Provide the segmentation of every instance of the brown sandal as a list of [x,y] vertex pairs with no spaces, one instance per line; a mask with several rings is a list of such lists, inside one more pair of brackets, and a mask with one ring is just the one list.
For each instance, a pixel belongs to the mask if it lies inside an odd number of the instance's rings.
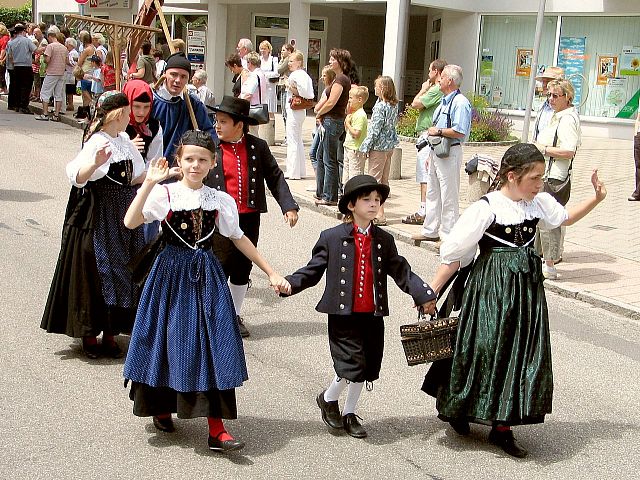
[[402,219],[402,223],[404,224],[415,225],[422,225],[424,222],[425,216],[422,216],[417,213],[414,213]]

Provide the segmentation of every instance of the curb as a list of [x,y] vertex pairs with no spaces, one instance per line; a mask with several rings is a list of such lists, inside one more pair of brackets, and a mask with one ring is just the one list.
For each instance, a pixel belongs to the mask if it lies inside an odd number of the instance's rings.
[[[84,125],[80,123],[74,118],[72,116],[73,112],[70,111],[60,115],[60,122],[53,122],[56,123],[63,123],[72,127],[82,130],[84,129]],[[43,110],[41,104],[30,101],[29,108],[33,114],[42,114]],[[4,98],[0,98],[0,103],[7,105],[7,100]],[[35,123],[40,123],[39,121]]]
[[[605,297],[595,294],[572,289],[564,286],[557,281],[549,280],[545,280],[545,290],[553,292],[563,297],[578,300],[613,313],[621,315],[633,320],[640,321],[640,308]],[[383,228],[397,240],[407,244],[421,248],[435,255],[439,255],[439,243],[429,242],[420,242],[420,245],[415,245],[415,241],[409,235],[404,232],[396,230],[392,227],[387,226]],[[305,196],[292,192],[293,197],[300,206],[309,208],[326,216],[338,219],[342,219],[342,214],[333,208],[325,206],[317,206]],[[267,194],[271,194],[267,189]]]

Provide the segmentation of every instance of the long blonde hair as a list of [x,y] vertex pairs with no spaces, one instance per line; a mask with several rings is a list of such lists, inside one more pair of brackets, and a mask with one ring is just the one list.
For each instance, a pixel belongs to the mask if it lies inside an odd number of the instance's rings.
[[396,92],[395,85],[392,78],[387,76],[380,76],[375,80],[375,84],[380,85],[380,91],[382,100],[392,105],[398,105],[398,100]]

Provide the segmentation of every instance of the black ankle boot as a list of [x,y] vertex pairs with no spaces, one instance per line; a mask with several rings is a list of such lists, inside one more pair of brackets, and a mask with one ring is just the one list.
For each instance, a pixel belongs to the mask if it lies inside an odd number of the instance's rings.
[[526,457],[528,453],[527,450],[520,446],[515,439],[512,430],[500,431],[493,427],[489,435],[489,441],[494,444],[500,447],[508,454],[515,457],[520,458]]

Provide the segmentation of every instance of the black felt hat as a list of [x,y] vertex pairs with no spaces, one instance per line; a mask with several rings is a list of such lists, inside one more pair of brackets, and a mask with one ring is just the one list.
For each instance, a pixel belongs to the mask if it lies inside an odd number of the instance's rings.
[[338,208],[340,212],[346,215],[350,214],[351,212],[348,208],[349,203],[352,202],[355,204],[359,194],[364,191],[368,191],[377,190],[381,197],[381,204],[385,203],[390,191],[390,186],[378,183],[374,177],[369,175],[364,174],[362,175],[358,175],[350,179],[344,186],[344,192],[338,204]]
[[247,100],[238,98],[231,96],[224,96],[222,101],[219,105],[209,108],[216,112],[222,112],[237,118],[249,125],[258,125],[258,121],[250,117],[249,118],[250,102]]
[[165,72],[170,69],[175,68],[186,70],[190,75],[191,71],[191,64],[183,52],[178,52],[169,56],[166,60],[166,64],[164,70]]

